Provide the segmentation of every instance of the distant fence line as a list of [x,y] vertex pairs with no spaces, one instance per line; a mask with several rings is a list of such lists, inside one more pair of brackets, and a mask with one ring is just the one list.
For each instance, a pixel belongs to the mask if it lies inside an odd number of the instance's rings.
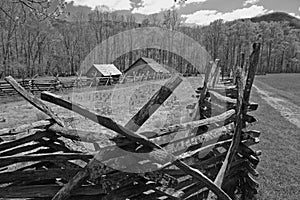
[[[29,91],[33,93],[39,93],[43,91],[62,91],[67,90],[73,88],[81,88],[88,87],[88,88],[101,86],[100,87],[113,85],[116,84],[122,84],[139,82],[153,80],[161,80],[169,78],[173,75],[171,74],[166,74],[157,73],[153,74],[139,74],[132,76],[121,76],[120,78],[106,77],[93,77],[95,78],[81,77],[73,78],[62,80],[56,77],[51,80],[41,80],[31,79],[19,80],[18,83],[24,88]],[[15,95],[18,93],[5,81],[0,81],[0,96],[8,96]]]

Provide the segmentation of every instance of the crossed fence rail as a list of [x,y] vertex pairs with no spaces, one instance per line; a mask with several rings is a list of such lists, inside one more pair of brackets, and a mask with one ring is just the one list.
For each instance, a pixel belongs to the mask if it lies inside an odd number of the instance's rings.
[[[40,198],[56,200],[71,199],[196,199],[250,199],[257,193],[258,185],[254,178],[259,175],[255,169],[258,164],[260,152],[253,150],[251,146],[258,143],[260,132],[246,129],[248,125],[256,121],[249,113],[257,109],[258,105],[249,101],[251,89],[253,82],[259,54],[260,44],[255,44],[250,59],[250,66],[245,79],[241,78],[241,73],[237,72],[235,76],[235,85],[231,80],[222,86],[222,91],[225,87],[226,96],[219,93],[220,86],[213,89],[209,87],[211,68],[207,69],[203,87],[198,88],[195,92],[195,97],[199,100],[194,106],[193,121],[139,134],[136,132],[171,94],[182,81],[181,77],[177,76],[170,78],[136,114],[124,126],[107,117],[102,116],[82,106],[49,92],[43,92],[40,99],[27,91],[11,77],[7,77],[6,81],[22,96],[35,107],[48,115],[51,119],[41,121],[11,129],[0,130],[0,198]],[[117,136],[105,135],[104,133],[82,130],[76,130],[69,127],[68,122],[57,115],[40,100],[43,100],[73,111],[117,133]],[[83,152],[75,148],[78,141],[94,144],[95,152]],[[133,155],[120,153],[120,149],[137,153]],[[210,152],[204,157],[199,157],[200,153],[207,150]],[[114,163],[120,170],[109,167],[108,163]],[[123,169],[132,168],[138,173],[130,173]],[[107,140],[107,144],[100,146],[98,142]],[[146,151],[148,156],[138,154]],[[212,117],[212,109],[215,109],[213,113],[218,113]],[[174,134],[181,136],[174,139]]]

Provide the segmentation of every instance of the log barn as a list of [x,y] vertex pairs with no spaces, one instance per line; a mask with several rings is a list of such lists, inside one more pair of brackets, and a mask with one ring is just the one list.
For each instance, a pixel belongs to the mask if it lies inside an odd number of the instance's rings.
[[123,72],[127,76],[142,75],[140,74],[146,75],[161,74],[170,74],[171,72],[163,66],[151,58],[142,57],[137,60]]

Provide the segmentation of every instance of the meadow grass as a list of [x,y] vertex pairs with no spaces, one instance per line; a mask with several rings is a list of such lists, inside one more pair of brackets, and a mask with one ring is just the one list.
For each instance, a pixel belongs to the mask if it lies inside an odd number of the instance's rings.
[[[257,111],[253,112],[253,115],[259,120],[253,128],[261,132],[260,143],[254,148],[262,150],[261,162],[259,163],[258,168],[260,175],[258,180],[260,184],[258,199],[265,200],[278,200],[276,199],[296,200],[300,200],[300,165],[300,129],[283,118],[278,111],[265,102],[254,89],[251,98],[254,102],[259,102],[259,107]],[[278,96],[293,98],[297,95],[299,95],[299,88],[300,74],[287,74],[277,75],[258,76],[257,78],[256,84],[263,83],[268,87],[262,88],[267,90],[271,88],[273,92],[277,90]],[[287,94],[280,95],[284,90]],[[296,103],[298,99],[294,99],[294,103]],[[264,87],[264,84],[259,86]]]

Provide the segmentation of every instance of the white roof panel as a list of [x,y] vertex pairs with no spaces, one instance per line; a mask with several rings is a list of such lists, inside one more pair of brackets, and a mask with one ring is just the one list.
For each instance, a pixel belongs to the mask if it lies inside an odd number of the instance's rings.
[[103,74],[103,76],[117,75],[121,75],[122,74],[117,67],[113,64],[94,64],[93,66],[102,74]]

